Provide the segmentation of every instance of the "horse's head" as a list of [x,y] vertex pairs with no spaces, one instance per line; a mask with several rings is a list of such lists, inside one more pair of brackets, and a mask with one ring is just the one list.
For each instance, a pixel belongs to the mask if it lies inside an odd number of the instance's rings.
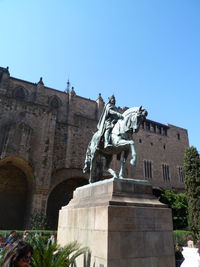
[[123,132],[127,132],[131,130],[134,132],[137,132],[139,129],[140,124],[146,119],[146,117],[148,114],[147,110],[142,108],[142,106],[138,107],[136,107],[130,108],[123,113],[123,115],[124,119],[122,120],[121,125],[121,127],[123,123]]

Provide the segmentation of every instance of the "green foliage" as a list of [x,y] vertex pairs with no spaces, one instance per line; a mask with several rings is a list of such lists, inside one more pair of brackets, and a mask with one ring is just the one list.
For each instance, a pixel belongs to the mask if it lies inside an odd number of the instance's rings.
[[[69,267],[74,265],[75,267],[75,261],[78,256],[83,255],[88,252],[88,248],[80,248],[80,245],[79,245],[75,242],[69,244],[63,248],[59,248],[56,244],[54,244],[47,246],[46,242],[40,237],[39,237],[32,239],[32,245],[34,249],[34,252],[32,258],[32,262],[31,266],[34,267]],[[84,264],[85,267],[90,266],[87,259],[84,258],[85,266]]]
[[182,247],[188,246],[187,245],[187,240],[189,235],[191,235],[191,233],[190,231],[180,230],[176,230],[173,232],[174,236],[175,253],[176,264],[178,264],[175,266],[180,266],[180,265],[183,261],[184,259],[182,253]]
[[198,239],[200,238],[200,160],[198,152],[196,148],[192,147],[191,147],[186,150],[184,157],[184,164],[185,182],[187,195],[188,203],[189,225],[194,236]]
[[[66,246],[63,248],[59,248],[56,243],[47,245],[46,239],[41,236],[37,235],[32,236],[27,242],[29,242],[33,247],[33,253],[31,261],[31,266],[34,267],[75,267],[76,265],[76,259],[81,255],[83,255],[83,267],[90,267],[90,260],[91,255],[88,248],[82,248],[75,242],[70,243]],[[0,265],[1,267],[1,262],[5,253],[5,249],[0,255]]]
[[1,266],[4,256],[6,252],[6,249],[4,248],[0,248],[0,266]]
[[189,235],[192,235],[191,231],[181,230],[175,230],[174,232],[173,230],[174,238],[174,244],[182,247],[185,246],[187,246],[187,239]]
[[188,216],[187,211],[187,197],[185,193],[177,193],[172,190],[165,190],[161,195],[159,200],[163,203],[167,204],[169,208],[173,209],[172,210],[173,226],[175,230],[178,229],[184,229],[188,226],[187,217]]
[[43,213],[34,212],[31,217],[31,229],[34,230],[43,230],[47,229],[47,218],[45,214]]
[[[31,237],[35,235],[36,233],[45,237],[49,237],[51,235],[52,231],[53,230],[40,230],[36,229],[38,230],[28,230],[29,233]],[[11,231],[12,230],[0,230],[0,237],[4,237],[4,238],[8,237]],[[15,230],[16,232],[16,238],[22,238],[24,231],[22,230]],[[55,230],[54,232],[56,232]]]

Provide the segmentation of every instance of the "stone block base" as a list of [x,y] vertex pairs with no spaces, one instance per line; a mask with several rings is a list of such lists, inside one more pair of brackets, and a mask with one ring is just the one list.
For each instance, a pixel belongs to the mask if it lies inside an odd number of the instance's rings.
[[[157,200],[152,194],[152,186],[146,181],[127,179],[109,179],[75,189],[73,198],[69,204],[61,209],[59,214],[58,237],[58,243],[63,246],[72,241],[76,240],[81,244],[90,248],[92,256],[92,260],[91,267],[175,267],[172,219],[171,210]],[[83,267],[82,262],[77,264],[78,267]]]

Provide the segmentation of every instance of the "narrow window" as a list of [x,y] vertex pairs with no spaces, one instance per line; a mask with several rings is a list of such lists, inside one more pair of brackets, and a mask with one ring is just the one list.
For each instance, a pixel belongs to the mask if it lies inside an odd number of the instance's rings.
[[157,130],[158,134],[161,134],[162,133],[162,129],[161,126],[157,126]]
[[146,130],[149,131],[150,131],[150,123],[148,122],[146,122]]
[[183,168],[182,167],[178,167],[178,169],[179,181],[182,183],[184,183],[184,175]]
[[162,168],[163,178],[164,181],[170,181],[170,177],[169,166],[166,164],[162,164]]
[[15,98],[20,100],[24,100],[25,98],[25,93],[23,89],[24,88],[18,88],[15,92]]
[[155,134],[156,132],[156,125],[154,124],[152,124],[152,130]]
[[163,135],[166,136],[167,136],[167,128],[163,128]]
[[59,108],[59,104],[58,100],[54,97],[51,102],[50,104],[52,108],[57,109]]
[[147,160],[144,160],[144,178],[148,179],[152,179],[152,162]]

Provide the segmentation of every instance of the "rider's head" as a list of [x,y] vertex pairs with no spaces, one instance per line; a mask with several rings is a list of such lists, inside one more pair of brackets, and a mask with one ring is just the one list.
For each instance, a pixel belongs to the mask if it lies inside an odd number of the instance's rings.
[[113,94],[110,98],[109,96],[109,103],[115,105],[116,102],[115,97]]

